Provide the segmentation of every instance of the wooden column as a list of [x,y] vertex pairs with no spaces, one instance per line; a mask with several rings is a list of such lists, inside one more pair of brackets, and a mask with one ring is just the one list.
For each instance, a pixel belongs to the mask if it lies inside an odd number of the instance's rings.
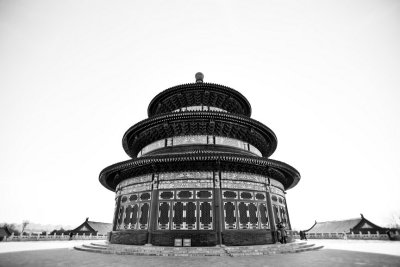
[[[292,230],[290,221],[289,216],[290,218],[287,206],[287,204],[286,195],[285,197],[284,202],[285,200],[285,206],[286,212],[288,223],[289,229]],[[286,192],[284,192],[285,196],[286,194]]]
[[[215,228],[217,232],[218,236],[218,245],[222,245],[223,216],[223,206],[221,194],[221,174],[219,170],[213,172],[214,180],[214,208],[215,212],[214,221]],[[218,161],[218,165],[219,167],[219,163]]]
[[270,221],[270,227],[272,234],[274,244],[276,241],[277,243],[276,230],[275,219],[275,215],[273,209],[273,208],[270,191],[270,181],[268,177],[268,184],[266,193],[267,195],[267,203],[268,213]]
[[157,222],[158,216],[157,218],[158,204],[157,206],[158,200],[158,175],[157,173],[153,173],[152,186],[152,196],[151,200],[149,218],[148,237],[147,244],[151,244],[152,237],[152,233],[156,228]]

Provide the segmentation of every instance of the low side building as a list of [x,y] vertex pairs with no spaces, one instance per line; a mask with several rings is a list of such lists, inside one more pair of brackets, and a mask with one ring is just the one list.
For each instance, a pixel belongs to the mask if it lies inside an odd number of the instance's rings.
[[112,231],[112,225],[111,223],[97,222],[93,221],[89,221],[89,218],[85,218],[87,219],[80,225],[76,228],[68,232],[72,232],[73,234],[77,234],[81,235],[85,234],[86,235],[91,235],[89,234],[95,235],[99,234],[100,235],[107,235],[107,233]]
[[1,227],[0,230],[0,241],[3,241],[4,240],[10,236],[11,236],[11,231],[6,227]]
[[305,231],[308,234],[332,234],[339,233],[343,234],[344,233],[349,234],[353,233],[358,234],[360,233],[365,234],[372,233],[370,234],[375,234],[379,231],[379,234],[386,234],[389,228],[384,228],[377,225],[368,220],[361,214],[360,218],[349,219],[345,220],[333,221],[319,222],[315,222],[313,226],[309,229]]

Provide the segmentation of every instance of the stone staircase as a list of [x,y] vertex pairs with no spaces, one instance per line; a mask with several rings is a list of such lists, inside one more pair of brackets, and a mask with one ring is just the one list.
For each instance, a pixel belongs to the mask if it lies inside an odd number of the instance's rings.
[[92,243],[89,245],[76,246],[75,249],[82,251],[109,254],[145,256],[228,256],[233,257],[259,255],[270,255],[288,253],[294,253],[317,250],[323,248],[323,246],[316,246],[313,244],[309,244],[305,242],[292,242],[294,243],[282,244],[256,245],[254,246],[233,246],[229,247],[225,246],[205,247],[170,247],[148,246],[121,245],[115,244],[100,244]]

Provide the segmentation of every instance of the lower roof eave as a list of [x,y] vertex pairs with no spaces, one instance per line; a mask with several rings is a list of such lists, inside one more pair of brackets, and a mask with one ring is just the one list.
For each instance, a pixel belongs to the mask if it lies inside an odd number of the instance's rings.
[[190,170],[213,170],[216,168],[224,170],[228,170],[232,167],[244,172],[264,174],[269,176],[267,171],[272,169],[283,175],[282,177],[273,178],[279,181],[284,185],[285,190],[290,189],[297,185],[301,177],[299,172],[294,168],[286,163],[275,160],[260,157],[237,155],[215,154],[195,154],[191,155],[176,155],[152,156],[139,158],[117,163],[103,169],[100,174],[99,180],[102,185],[111,191],[115,191],[117,185],[114,181],[114,177],[121,172],[130,171],[136,171],[143,174],[154,172],[171,171],[166,166],[171,166],[171,163],[174,163],[174,169],[179,169],[179,166],[185,167],[189,166]]

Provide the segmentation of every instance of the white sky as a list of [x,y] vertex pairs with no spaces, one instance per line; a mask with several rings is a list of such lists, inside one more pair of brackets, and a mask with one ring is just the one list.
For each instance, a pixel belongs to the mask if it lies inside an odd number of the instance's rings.
[[400,166],[399,162],[400,140],[400,74],[400,1],[232,1],[201,0],[197,1],[3,1],[0,7],[0,221],[20,222],[24,219],[39,223],[79,225],[86,217],[96,221],[111,222],[114,208],[114,193],[102,187],[98,181],[98,173],[108,165],[129,159],[123,150],[121,142],[124,132],[132,125],[147,117],[147,106],[155,95],[164,89],[183,83],[194,82],[194,74],[199,71],[205,73],[205,82],[219,83],[233,88],[245,95],[252,105],[254,119],[261,121],[275,132],[279,140],[277,149],[271,158],[286,162],[300,171],[302,178],[299,184],[287,194],[289,212],[293,228],[309,228],[314,222],[358,217],[360,212],[373,222],[380,224],[390,223],[390,215],[400,212]]

